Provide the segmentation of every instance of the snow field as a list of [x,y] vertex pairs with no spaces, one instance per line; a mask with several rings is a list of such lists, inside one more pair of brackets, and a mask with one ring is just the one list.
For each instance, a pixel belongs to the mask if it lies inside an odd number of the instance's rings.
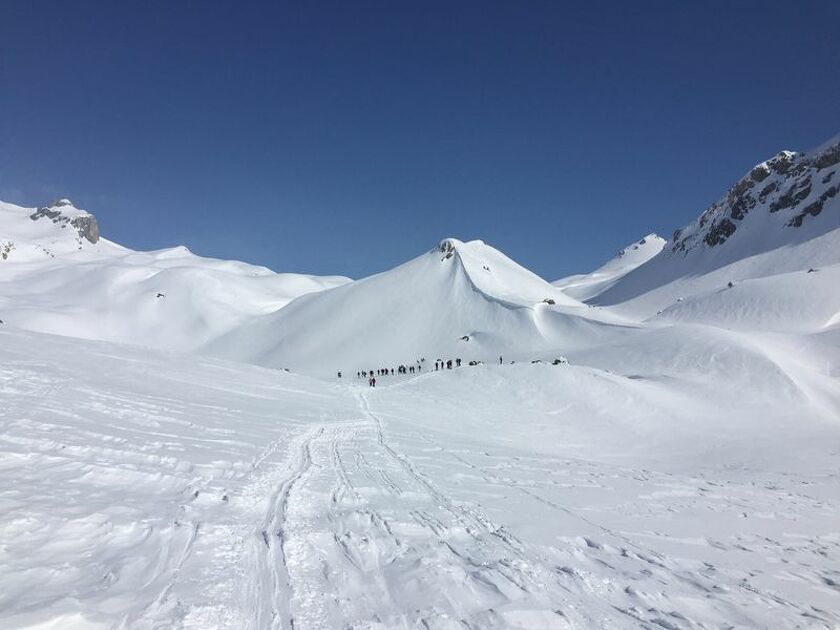
[[[279,371],[96,342],[17,332],[0,333],[0,391],[9,404],[0,415],[0,463],[13,483],[0,493],[0,626],[22,628],[416,628],[834,627],[840,620],[837,451],[840,427],[826,414],[840,403],[836,389],[825,390],[822,411],[796,382],[821,369],[818,361],[799,364],[800,378],[781,388],[786,376],[745,350],[715,354],[716,342],[696,328],[694,353],[705,350],[722,384],[752,365],[741,379],[769,378],[760,403],[745,398],[737,380],[712,397],[701,383],[713,380],[708,366],[653,378],[667,364],[642,352],[648,338],[615,350],[626,362],[609,372],[595,366],[535,364],[488,365],[389,380],[374,390],[352,379],[331,384]],[[668,328],[648,333],[664,335],[655,347],[667,347]]]

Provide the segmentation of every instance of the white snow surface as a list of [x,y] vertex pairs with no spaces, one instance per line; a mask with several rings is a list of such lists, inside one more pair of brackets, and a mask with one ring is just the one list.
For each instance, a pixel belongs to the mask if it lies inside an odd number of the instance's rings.
[[[33,220],[29,216],[36,210],[0,202],[0,254],[8,243],[6,259],[0,258],[0,317],[7,326],[70,336],[132,343],[165,349],[194,350],[251,319],[280,308],[298,296],[350,282],[347,278],[284,273],[277,274],[264,267],[197,256],[183,246],[148,252],[133,251],[101,238],[95,244],[79,237],[75,230],[54,223],[44,218]],[[59,209],[66,217],[89,216],[85,212],[63,203]]]
[[840,532],[836,515],[840,509],[839,334],[819,345],[814,339],[733,334],[697,326],[646,331],[567,365],[523,363],[469,367],[406,377],[383,377],[375,390],[356,377],[329,382],[243,364],[22,331],[0,332],[0,465],[7,483],[0,496],[0,628],[584,628],[835,627],[840,621]]
[[212,355],[274,367],[288,367],[314,374],[353,373],[362,370],[417,364],[429,369],[437,358],[492,361],[505,354],[572,348],[614,335],[630,320],[590,307],[570,297],[481,241],[463,242],[447,238],[436,248],[394,269],[326,291],[303,296],[282,309],[241,326],[209,345],[204,351]]
[[576,274],[556,281],[552,284],[568,295],[580,300],[587,300],[598,295],[614,285],[623,277],[634,269],[640,266],[661,252],[667,241],[655,233],[651,233],[639,240],[619,250],[615,257],[594,271],[587,274]]
[[631,317],[648,317],[672,305],[677,299],[716,290],[735,282],[818,268],[840,263],[840,134],[814,150],[803,153],[784,151],[773,158],[757,165],[731,188],[729,192],[691,223],[676,232],[660,253],[628,273],[611,286],[588,299],[589,303],[608,306]]
[[[836,197],[826,196],[821,213],[802,212],[833,184],[831,142],[814,153],[777,155],[760,183],[783,182],[800,200],[775,212],[756,202],[731,231],[715,228],[739,203],[729,195],[671,244],[651,236],[595,272],[549,284],[483,242],[449,239],[399,267],[361,280],[281,274],[243,263],[200,258],[182,247],[142,253],[80,234],[90,215],[59,199],[60,216],[30,219],[34,210],[0,203],[0,469],[6,482],[0,490],[0,628],[229,629],[412,628],[836,628],[840,626],[840,234]],[[375,389],[357,371],[413,366],[413,374],[378,375]],[[458,359],[461,367],[435,370],[437,359]]]

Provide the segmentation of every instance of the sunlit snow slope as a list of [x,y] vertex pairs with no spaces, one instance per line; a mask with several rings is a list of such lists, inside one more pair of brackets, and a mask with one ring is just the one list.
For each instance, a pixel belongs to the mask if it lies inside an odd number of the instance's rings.
[[[384,380],[375,390],[355,379],[327,382],[247,365],[127,346],[17,331],[0,334],[0,468],[7,482],[0,492],[0,627],[24,630],[51,628],[226,630],[361,628],[495,629],[787,627],[834,628],[840,621],[838,554],[840,391],[830,386],[840,373],[837,336],[821,344],[800,344],[794,357],[780,339],[741,340],[735,335],[695,328],[655,330],[597,351],[588,359],[611,368],[544,364],[486,365]],[[787,361],[776,364],[768,353],[771,346]]]
[[290,367],[320,374],[411,364],[425,357],[427,369],[436,358],[460,358],[464,360],[496,360],[502,354],[571,349],[613,334],[624,320],[578,302],[481,241],[463,242],[447,238],[436,248],[394,269],[331,290],[301,297],[277,312],[238,328],[208,347],[206,351],[213,355],[275,367]]
[[[755,167],[695,221],[676,232],[660,253],[624,276],[617,283],[590,299],[592,304],[616,306],[627,315],[648,317],[671,307],[681,298],[709,296],[744,281],[827,268],[840,263],[840,140],[840,135],[806,154],[784,151]],[[814,292],[802,289],[818,300],[827,299],[832,303],[820,310],[840,309],[839,290],[827,296],[818,293],[819,281],[802,276],[797,282],[814,284]],[[768,280],[761,284],[769,293],[755,302],[759,285],[753,284],[749,292],[754,306],[773,301],[777,284]],[[792,285],[790,278],[781,278],[778,294],[786,292]],[[838,273],[829,269],[826,275]]]
[[147,252],[133,251],[99,237],[99,230],[91,214],[75,208],[69,200],[60,200],[41,209],[25,208],[0,202],[0,317],[7,326],[86,338],[128,342],[153,347],[193,350],[249,319],[280,308],[297,296],[346,283],[347,278],[275,273],[266,268],[235,261],[225,261],[196,256],[184,247]]
[[655,234],[649,234],[643,238],[621,249],[615,257],[596,270],[587,274],[579,274],[563,278],[552,283],[568,295],[580,300],[587,300],[603,292],[615,284],[628,273],[646,262],[661,252],[667,241]]
[[[756,167],[721,200],[666,245],[651,237],[595,272],[551,285],[484,243],[449,240],[397,268],[358,281],[275,274],[261,267],[197,257],[183,248],[137,253],[101,239],[95,218],[63,199],[39,210],[0,204],[0,470],[6,483],[0,490],[0,627],[33,630],[60,628],[222,630],[532,628],[836,628],[840,623],[840,232],[837,189],[838,140],[807,154],[784,153]],[[380,377],[374,389],[355,372],[402,365],[422,366],[422,372]],[[435,358],[457,359],[463,366],[435,371]],[[190,354],[138,346],[175,347]]]

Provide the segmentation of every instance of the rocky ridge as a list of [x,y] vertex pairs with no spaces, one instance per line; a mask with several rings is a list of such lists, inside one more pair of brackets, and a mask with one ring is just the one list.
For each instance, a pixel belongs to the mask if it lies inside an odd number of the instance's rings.
[[840,193],[840,166],[840,135],[811,153],[783,151],[772,158],[757,165],[731,188],[724,197],[703,212],[697,220],[685,227],[674,232],[670,249],[674,252],[687,252],[701,245],[716,247],[726,242],[749,214],[763,213],[784,216],[784,228],[799,228],[811,217],[816,217],[824,211],[840,212],[840,203],[829,204]]
[[99,230],[97,221],[94,215],[86,211],[76,208],[69,199],[64,198],[56,200],[32,213],[29,218],[34,221],[46,219],[63,228],[70,226],[76,229],[79,239],[83,238],[95,245],[99,239]]

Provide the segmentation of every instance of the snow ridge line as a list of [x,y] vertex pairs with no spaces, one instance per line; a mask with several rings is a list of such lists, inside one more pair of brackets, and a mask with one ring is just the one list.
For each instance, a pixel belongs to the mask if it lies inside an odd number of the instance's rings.
[[458,268],[467,281],[471,289],[480,296],[489,302],[497,304],[507,309],[513,311],[523,309],[533,311],[537,310],[533,306],[529,306],[512,302],[489,294],[478,287],[471,275],[456,248],[454,257],[458,260]]
[[257,552],[257,585],[255,615],[254,623],[252,627],[256,630],[294,630],[295,624],[290,608],[293,587],[288,569],[285,548],[285,527],[289,495],[291,491],[312,464],[311,443],[323,434],[325,428],[321,425],[317,430],[313,430],[304,435],[298,448],[294,460],[289,463],[290,475],[277,486],[270,500],[263,526],[255,537],[255,544],[265,548]]

